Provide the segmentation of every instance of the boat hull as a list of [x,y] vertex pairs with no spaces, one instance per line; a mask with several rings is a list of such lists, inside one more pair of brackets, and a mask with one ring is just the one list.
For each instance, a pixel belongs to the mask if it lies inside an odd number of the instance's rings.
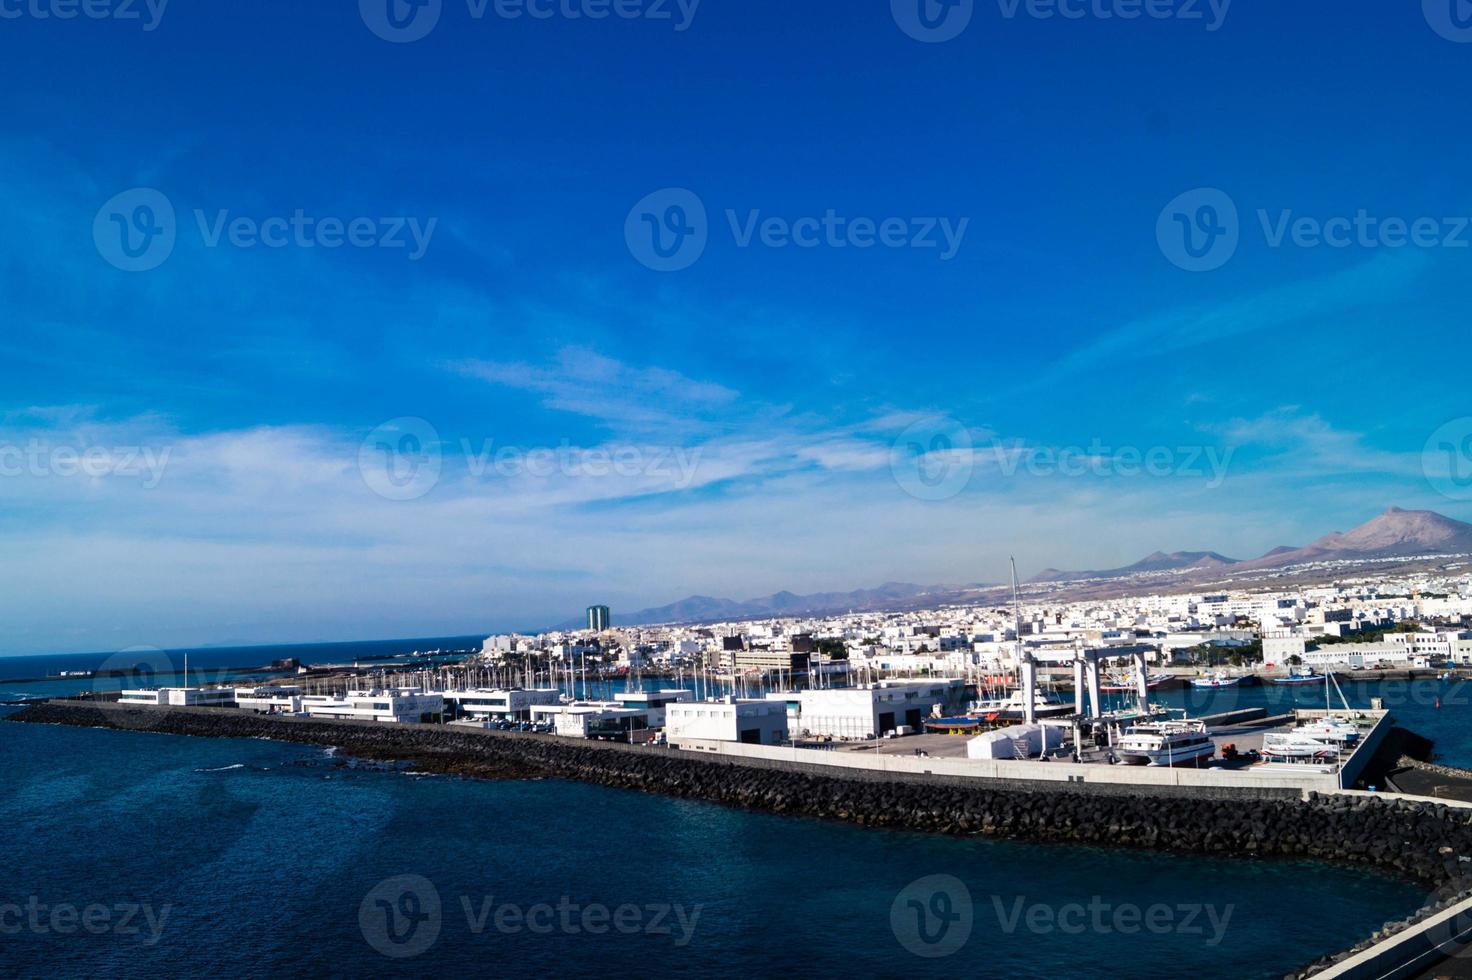
[[1196,768],[1208,761],[1213,757],[1215,751],[1214,746],[1206,749],[1187,752],[1176,752],[1168,754],[1163,752],[1127,753],[1119,752],[1118,756],[1123,764],[1134,766]]

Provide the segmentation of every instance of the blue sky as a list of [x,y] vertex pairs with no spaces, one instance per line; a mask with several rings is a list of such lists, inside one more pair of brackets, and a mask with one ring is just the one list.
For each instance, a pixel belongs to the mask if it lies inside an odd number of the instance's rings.
[[[629,17],[588,18],[600,0],[559,0],[545,19],[448,0],[422,39],[385,41],[380,2],[98,5],[106,17],[57,18],[65,0],[0,0],[0,346],[7,368],[0,409],[0,599],[6,653],[458,633],[552,624],[596,600],[627,610],[699,593],[732,596],[916,582],[999,581],[1013,552],[1024,571],[1127,563],[1156,548],[1209,548],[1245,557],[1359,523],[1394,503],[1472,520],[1472,497],[1437,470],[1437,446],[1472,434],[1463,374],[1472,240],[1467,134],[1454,110],[1472,90],[1472,47],[1449,3],[1159,3],[1166,17],[1123,18],[1131,0],[1091,0],[1079,17],[1037,16],[1053,7],[978,0],[954,39],[921,41],[905,32],[907,2],[621,1]],[[668,227],[669,203],[694,200],[704,248],[657,272],[639,228]],[[160,198],[173,212],[170,249],[128,272],[117,235]],[[1194,272],[1171,229],[1207,230],[1212,217],[1233,227]],[[1334,248],[1314,237],[1364,212],[1378,230]],[[335,247],[321,220],[360,224],[364,245]],[[1423,242],[1395,246],[1389,221],[1425,219]],[[843,230],[778,248],[831,213]],[[259,243],[300,211],[313,231]],[[892,244],[859,244],[888,220]],[[84,473],[67,452],[95,454]]]

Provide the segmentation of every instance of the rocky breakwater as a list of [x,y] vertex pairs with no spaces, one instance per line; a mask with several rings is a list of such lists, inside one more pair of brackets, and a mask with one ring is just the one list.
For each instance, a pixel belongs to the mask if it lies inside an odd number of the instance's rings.
[[[412,760],[417,769],[485,778],[563,778],[757,810],[902,830],[1230,856],[1309,858],[1365,866],[1415,879],[1436,893],[1427,908],[1386,929],[1400,929],[1472,887],[1472,810],[1381,796],[1310,795],[1307,799],[1243,799],[1227,801],[1188,796],[1142,797],[851,778],[741,765],[724,758],[705,758],[663,749],[434,726],[392,726],[276,718],[220,710],[127,708],[53,702],[25,707],[11,721],[62,724],[209,737],[251,737],[338,747],[346,753],[377,760]],[[1319,969],[1348,952],[1314,965]]]

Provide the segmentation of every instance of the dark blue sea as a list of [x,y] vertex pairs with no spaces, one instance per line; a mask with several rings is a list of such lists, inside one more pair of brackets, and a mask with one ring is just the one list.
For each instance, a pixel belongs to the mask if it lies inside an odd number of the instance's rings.
[[[343,765],[330,751],[261,741],[218,740],[0,723],[0,822],[6,846],[0,890],[0,974],[26,977],[331,975],[650,976],[664,973],[762,976],[1271,977],[1347,944],[1424,902],[1420,888],[1381,875],[1311,863],[1177,857],[1120,849],[1073,848],[880,832],[558,781],[479,782]],[[1435,693],[1407,691],[1391,706],[1408,726],[1437,739],[1451,761],[1469,763],[1466,698],[1446,684]],[[1289,698],[1314,704],[1311,692],[1252,688],[1217,692],[1196,713]],[[1366,685],[1350,698],[1394,695],[1394,690]],[[217,666],[247,666],[236,652],[221,652]],[[1205,701],[1200,692],[1176,692],[1167,699]]]

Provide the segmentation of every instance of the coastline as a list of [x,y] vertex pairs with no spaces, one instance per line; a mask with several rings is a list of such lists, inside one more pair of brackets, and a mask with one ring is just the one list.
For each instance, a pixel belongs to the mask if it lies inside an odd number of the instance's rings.
[[211,738],[255,738],[336,748],[363,760],[411,762],[417,770],[477,779],[565,779],[752,810],[903,831],[1227,857],[1308,859],[1366,868],[1416,882],[1432,891],[1430,903],[1389,924],[1350,949],[1322,957],[1292,974],[1307,977],[1408,928],[1465,898],[1472,886],[1463,855],[1472,856],[1472,811],[1437,803],[1384,797],[1307,794],[1307,798],[1216,799],[1187,795],[1098,792],[1062,785],[1046,788],[968,786],[946,779],[879,779],[754,765],[672,749],[603,742],[570,742],[550,736],[433,726],[405,726],[276,717],[214,708],[150,708],[51,701],[28,706],[0,720]]
[[275,717],[215,708],[152,708],[52,702],[25,706],[2,720],[217,738],[258,738],[339,748],[345,754],[376,761],[412,761],[422,771],[484,779],[562,778],[671,796],[702,799],[742,808],[841,820],[855,824],[963,836],[975,835],[1227,856],[1308,858],[1367,866],[1435,887],[1468,880],[1456,856],[1472,854],[1472,812],[1438,804],[1376,796],[1330,796],[1223,799],[1176,793],[1101,792],[1097,784],[976,785],[946,778],[878,778],[863,772],[814,773],[793,768],[756,765],[674,749],[607,742],[571,742],[551,736],[435,726],[404,726]]

